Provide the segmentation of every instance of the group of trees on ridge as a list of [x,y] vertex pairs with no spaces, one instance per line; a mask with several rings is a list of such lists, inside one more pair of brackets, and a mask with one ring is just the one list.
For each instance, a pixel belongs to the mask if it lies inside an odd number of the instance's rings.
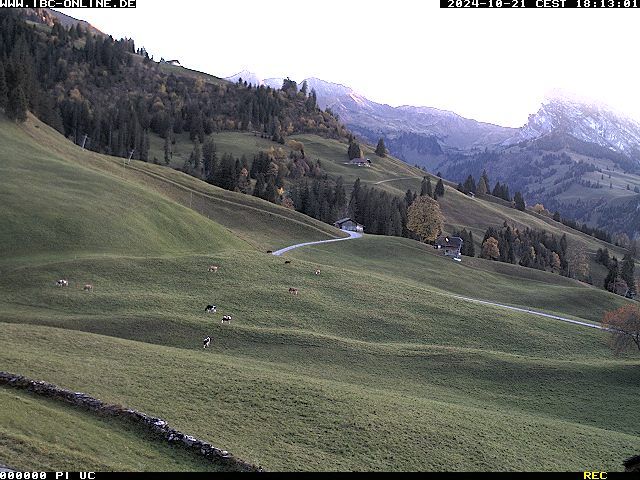
[[603,287],[610,292],[627,296],[631,298],[637,294],[637,286],[635,276],[635,267],[634,256],[636,253],[637,245],[634,243],[633,247],[626,253],[620,262],[615,256],[611,257],[609,253],[608,249],[598,249],[596,256],[596,262],[601,264],[608,269],[608,274],[604,281]]
[[332,114],[317,108],[315,92],[299,91],[295,82],[285,82],[283,90],[243,83],[216,82],[203,76],[186,77],[167,73],[130,39],[115,40],[83,29],[81,24],[68,29],[57,23],[50,29],[27,24],[18,9],[3,9],[0,13],[0,105],[4,106],[10,119],[25,121],[27,110],[77,143],[84,143],[86,148],[102,153],[127,157],[133,152],[133,158],[148,161],[149,135],[153,133],[167,139],[187,131],[191,139],[204,143],[207,135],[220,130],[256,130],[283,144],[287,135],[298,133],[313,133],[336,139],[346,139],[347,131]]

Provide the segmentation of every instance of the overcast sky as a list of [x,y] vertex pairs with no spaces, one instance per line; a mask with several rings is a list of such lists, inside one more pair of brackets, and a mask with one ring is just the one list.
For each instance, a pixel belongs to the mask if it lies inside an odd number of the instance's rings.
[[349,86],[369,99],[394,106],[405,105],[430,106],[453,111],[468,118],[508,126],[522,126],[538,108],[547,91],[560,88],[605,103],[640,120],[639,35],[640,9],[440,9],[438,0],[325,0],[316,2],[283,0],[179,0],[138,0],[136,9],[60,9],[66,14],[83,19],[116,38],[130,37],[157,59],[179,59],[184,66],[225,78],[246,68],[264,78],[288,76],[298,81],[308,77],[315,77]]

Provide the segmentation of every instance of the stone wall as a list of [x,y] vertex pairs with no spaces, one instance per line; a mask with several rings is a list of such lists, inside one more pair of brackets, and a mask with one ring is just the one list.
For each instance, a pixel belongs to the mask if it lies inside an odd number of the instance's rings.
[[66,390],[46,382],[31,380],[19,375],[15,375],[5,372],[0,372],[0,386],[6,386],[23,390],[47,397],[56,399],[105,415],[127,419],[150,433],[158,436],[171,445],[180,445],[196,454],[204,457],[213,463],[222,464],[232,470],[252,472],[263,471],[262,467],[253,465],[238,459],[228,452],[217,448],[207,442],[201,440],[173,429],[163,419],[151,417],[141,412],[116,405],[110,405],[83,393]]

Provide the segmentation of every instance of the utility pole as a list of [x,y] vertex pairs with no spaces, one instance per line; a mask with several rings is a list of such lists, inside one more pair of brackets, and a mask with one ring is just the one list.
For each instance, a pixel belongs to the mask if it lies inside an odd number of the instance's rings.
[[84,149],[85,147],[86,142],[88,138],[88,135],[86,134],[85,133],[81,148]]

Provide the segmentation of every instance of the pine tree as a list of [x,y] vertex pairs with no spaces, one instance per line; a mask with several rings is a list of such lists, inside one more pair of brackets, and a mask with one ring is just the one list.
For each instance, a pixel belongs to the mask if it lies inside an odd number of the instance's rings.
[[524,211],[526,207],[524,199],[521,193],[519,191],[515,193],[514,200],[516,209],[521,210],[519,211]]
[[336,212],[336,216],[341,216],[345,209],[346,205],[346,192],[344,186],[344,181],[341,175],[336,179],[336,183],[334,189],[333,202],[333,206]]
[[[421,184],[420,196],[423,196],[427,194],[427,177],[423,177]],[[429,196],[431,196],[430,194]]]
[[486,177],[482,176],[479,181],[477,187],[477,193],[480,195],[485,195],[488,191],[488,187],[486,183],[485,178]]
[[165,138],[164,147],[164,160],[166,165],[169,165],[172,157],[172,147],[170,138],[170,134],[168,131],[167,134]]
[[363,154],[362,150],[360,146],[357,142],[353,141],[349,144],[348,150],[348,154],[349,160],[352,160],[356,158],[362,158]]
[[434,198],[436,199],[441,197],[445,195],[445,190],[443,182],[441,178],[439,178],[435,188],[434,194]]
[[277,193],[277,189],[275,184],[275,180],[273,176],[269,176],[268,179],[263,198],[268,201],[272,203],[276,203]]
[[9,93],[6,111],[8,118],[21,123],[26,121],[27,117],[27,100],[21,85],[16,85]]
[[203,145],[202,150],[202,157],[205,175],[210,176],[214,175],[217,165],[217,147],[212,137],[208,137]]
[[385,157],[387,153],[387,151],[383,138],[380,138],[377,145],[375,152],[379,157]]
[[0,108],[5,108],[7,105],[7,86],[6,82],[4,65],[0,61]]
[[488,175],[485,169],[483,172],[481,176],[481,179],[484,179],[485,184],[487,192],[485,193],[489,193],[490,184]]
[[463,186],[465,193],[475,193],[476,191],[476,186],[475,181],[472,175],[469,175],[465,181],[463,185]]
[[469,231],[468,236],[467,256],[474,257],[475,255],[475,246],[474,244],[473,235],[471,231]]
[[636,289],[634,271],[634,265],[635,267],[633,256],[628,252],[623,258],[622,262],[622,266],[620,270],[620,275],[627,285],[631,294],[636,295]]
[[619,274],[618,269],[618,262],[616,258],[617,257],[613,257],[609,263],[608,274],[604,281],[604,288],[609,291],[613,291],[616,279],[617,279]]
[[254,187],[253,194],[253,196],[261,198],[263,198],[264,194],[265,187],[264,176],[263,174],[258,174],[256,183]]

